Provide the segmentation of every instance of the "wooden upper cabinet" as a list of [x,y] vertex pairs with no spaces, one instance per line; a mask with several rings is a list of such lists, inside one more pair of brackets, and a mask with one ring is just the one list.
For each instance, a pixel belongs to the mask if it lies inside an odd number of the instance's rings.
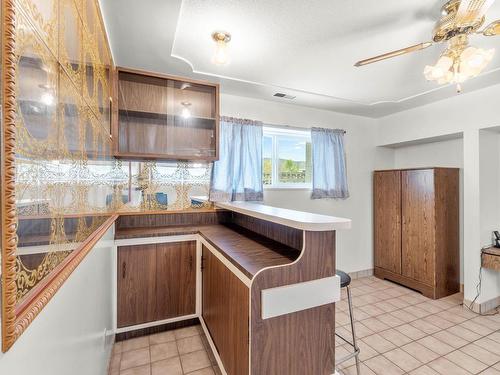
[[436,232],[435,207],[434,169],[426,170],[410,170],[402,171],[402,187],[401,191],[402,197],[402,274],[407,277],[432,286],[434,285],[435,259],[435,240]]
[[117,105],[113,127],[114,155],[120,157],[146,159],[184,160],[203,160],[212,161],[218,159],[219,99],[219,86],[215,84],[118,68],[115,77],[115,101]]
[[374,175],[374,216],[375,266],[388,270],[395,273],[401,273],[401,171],[377,171]]

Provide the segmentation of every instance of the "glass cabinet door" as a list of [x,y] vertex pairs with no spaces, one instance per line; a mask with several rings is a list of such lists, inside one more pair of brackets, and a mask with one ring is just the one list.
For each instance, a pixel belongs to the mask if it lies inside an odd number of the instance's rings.
[[218,92],[216,85],[203,84],[180,80],[146,75],[125,71],[118,71],[118,138],[117,156],[128,157],[161,159],[216,160],[217,154],[218,102],[217,98]]

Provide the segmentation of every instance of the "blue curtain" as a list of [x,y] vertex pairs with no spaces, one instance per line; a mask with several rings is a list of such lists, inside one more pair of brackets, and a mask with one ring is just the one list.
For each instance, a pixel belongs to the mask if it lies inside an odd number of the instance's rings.
[[222,117],[220,123],[220,137],[219,160],[215,162],[212,171],[211,187],[209,197],[211,201],[259,201],[263,199],[262,160],[262,150],[263,126],[261,122],[226,117]]
[[344,199],[349,197],[344,144],[344,130],[335,129],[312,128],[311,132],[312,146],[313,178],[313,184],[312,199],[331,198],[337,198]]

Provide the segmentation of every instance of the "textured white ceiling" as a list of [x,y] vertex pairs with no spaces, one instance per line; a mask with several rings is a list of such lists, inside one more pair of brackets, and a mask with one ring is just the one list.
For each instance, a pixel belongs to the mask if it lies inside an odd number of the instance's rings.
[[[167,1],[153,0],[101,0],[116,64],[161,72],[184,75],[221,82],[222,92],[246,96],[290,102],[285,99],[274,99],[271,95],[278,91],[297,96],[291,103],[373,117],[378,117],[445,98],[456,94],[453,87],[442,87],[425,80],[422,73],[424,66],[435,62],[446,45],[435,46],[426,50],[359,68],[352,66],[357,60],[432,39],[431,32],[443,1],[429,0],[412,1],[408,0],[316,0],[312,1],[294,0],[171,0]],[[497,54],[483,75],[466,83],[464,87],[465,92],[500,83],[500,37],[473,36],[470,43],[478,47],[497,48]],[[214,46],[210,33],[218,29],[227,30],[233,35],[230,45],[231,63],[221,67],[211,63]],[[487,22],[500,18],[500,0],[493,5],[487,16]]]

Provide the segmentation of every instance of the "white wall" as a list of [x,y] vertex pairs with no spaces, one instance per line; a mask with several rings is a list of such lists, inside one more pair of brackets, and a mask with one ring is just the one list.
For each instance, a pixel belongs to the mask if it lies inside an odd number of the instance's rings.
[[439,101],[423,106],[384,117],[378,120],[378,145],[396,144],[402,142],[459,133],[466,131],[499,126],[500,122],[500,108],[499,104],[500,92],[500,85],[495,85],[484,89],[475,91],[469,93],[465,92],[448,99]]
[[[481,131],[479,135],[480,148],[479,159],[480,165],[479,169],[480,183],[480,240],[483,247],[492,244],[492,231],[496,230],[500,230],[500,134],[488,131]],[[492,299],[500,295],[500,273],[493,270],[483,269],[484,275],[481,295],[479,299],[481,302]]]
[[229,95],[221,95],[221,115],[232,116],[257,120],[267,123],[308,128],[314,126],[346,129],[347,133],[345,138],[350,199],[342,200],[310,200],[311,191],[307,190],[265,190],[264,199],[266,204],[300,210],[305,210],[317,213],[350,218],[353,223],[351,230],[337,232],[337,268],[350,272],[369,269],[373,269],[372,208],[372,173],[376,166],[388,166],[393,163],[391,150],[375,148],[376,126],[376,121],[372,119],[303,107]]
[[[484,89],[458,95],[454,97],[378,119],[378,137],[377,144],[381,146],[390,145],[463,133],[463,224],[464,232],[463,236],[464,252],[464,296],[467,301],[475,298],[480,264],[481,233],[480,168],[480,153],[481,147],[479,133],[481,129],[498,127],[500,123],[500,106],[498,105],[500,96],[500,85],[495,85]],[[498,281],[496,276],[488,272],[483,277],[484,285],[491,285]],[[491,297],[490,293],[483,290],[483,295],[479,298],[479,302],[485,301],[487,297]]]
[[111,348],[110,340],[105,346],[104,331],[112,329],[113,325],[112,312],[112,258],[113,226],[105,235],[70,276],[29,327],[6,353],[0,353],[0,374],[33,375],[105,375]]
[[428,143],[418,144],[401,147],[394,149],[394,168],[400,168],[439,167],[447,167],[460,168],[460,263],[460,282],[463,283],[463,275],[464,271],[463,262],[463,239],[464,234],[463,227],[463,138],[453,139],[441,141],[435,141]]
[[461,138],[455,139],[407,146],[394,149],[394,168],[400,168],[436,167],[448,167],[463,168],[463,139]]

